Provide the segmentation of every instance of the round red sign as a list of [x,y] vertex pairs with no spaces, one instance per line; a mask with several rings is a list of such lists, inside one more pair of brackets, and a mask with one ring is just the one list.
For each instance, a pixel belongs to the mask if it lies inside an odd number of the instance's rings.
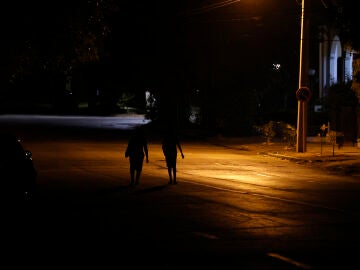
[[299,101],[306,102],[310,100],[312,94],[311,90],[307,87],[300,87],[296,92],[296,96]]

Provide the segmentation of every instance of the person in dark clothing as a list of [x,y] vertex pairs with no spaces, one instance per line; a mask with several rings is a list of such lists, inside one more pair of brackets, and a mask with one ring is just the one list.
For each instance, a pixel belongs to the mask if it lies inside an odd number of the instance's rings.
[[176,184],[177,183],[176,176],[176,168],[177,158],[178,148],[180,152],[183,159],[184,159],[184,155],[178,138],[175,133],[171,130],[167,131],[162,141],[162,148],[166,163],[168,171],[169,179],[169,184],[173,184],[172,183]]
[[146,137],[145,137],[141,128],[137,128],[134,133],[129,140],[127,148],[125,153],[125,157],[129,157],[130,169],[130,185],[139,184],[139,181],[142,170],[143,165],[144,157],[146,157],[146,162],[149,163],[148,154],[148,146]]

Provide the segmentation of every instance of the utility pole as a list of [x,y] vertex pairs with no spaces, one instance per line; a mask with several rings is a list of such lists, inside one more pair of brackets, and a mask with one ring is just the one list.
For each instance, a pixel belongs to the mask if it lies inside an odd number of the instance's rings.
[[308,83],[308,73],[309,43],[309,22],[308,18],[305,18],[305,8],[304,4],[305,0],[302,0],[301,11],[301,25],[300,48],[299,75],[299,88],[296,93],[298,101],[297,129],[296,152],[306,152],[307,125],[307,108],[308,102],[311,96],[311,90],[307,87]]

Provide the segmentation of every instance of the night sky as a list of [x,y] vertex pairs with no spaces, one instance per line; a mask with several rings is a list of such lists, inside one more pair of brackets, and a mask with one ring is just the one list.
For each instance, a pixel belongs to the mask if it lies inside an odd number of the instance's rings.
[[[175,57],[178,66],[187,63],[180,63],[190,58],[197,62],[211,61],[216,63],[220,61],[224,65],[237,65],[242,62],[241,66],[249,68],[254,64],[265,61],[280,61],[297,51],[297,43],[299,27],[299,5],[296,1],[281,0],[273,1],[255,0],[231,1],[215,0],[169,1],[160,0],[152,1],[115,1],[118,9],[108,13],[106,18],[111,25],[111,35],[108,39],[112,42],[108,46],[114,55],[134,66],[142,65],[168,65],[167,61]],[[94,5],[85,0],[69,1],[28,1],[14,0],[6,4],[7,8],[2,8],[2,21],[3,45],[11,48],[16,47],[25,42],[32,42],[33,46],[46,42],[45,50],[57,45],[58,39],[66,39],[66,34],[72,28],[85,23],[92,14]]]

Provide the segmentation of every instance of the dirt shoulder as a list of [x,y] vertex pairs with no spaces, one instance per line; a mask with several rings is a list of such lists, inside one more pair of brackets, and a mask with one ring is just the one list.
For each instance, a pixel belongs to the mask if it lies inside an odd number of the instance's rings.
[[274,141],[270,143],[266,143],[263,138],[259,137],[239,138],[217,137],[208,139],[208,142],[221,146],[227,147],[244,151],[250,151],[258,154],[269,155],[278,158],[290,160],[299,163],[305,163],[318,166],[327,171],[333,173],[344,175],[360,176],[360,148],[350,143],[346,143],[341,147],[327,143],[313,142],[308,142],[306,146],[306,151],[302,153],[297,152],[295,147],[289,147],[286,143],[279,141]]

